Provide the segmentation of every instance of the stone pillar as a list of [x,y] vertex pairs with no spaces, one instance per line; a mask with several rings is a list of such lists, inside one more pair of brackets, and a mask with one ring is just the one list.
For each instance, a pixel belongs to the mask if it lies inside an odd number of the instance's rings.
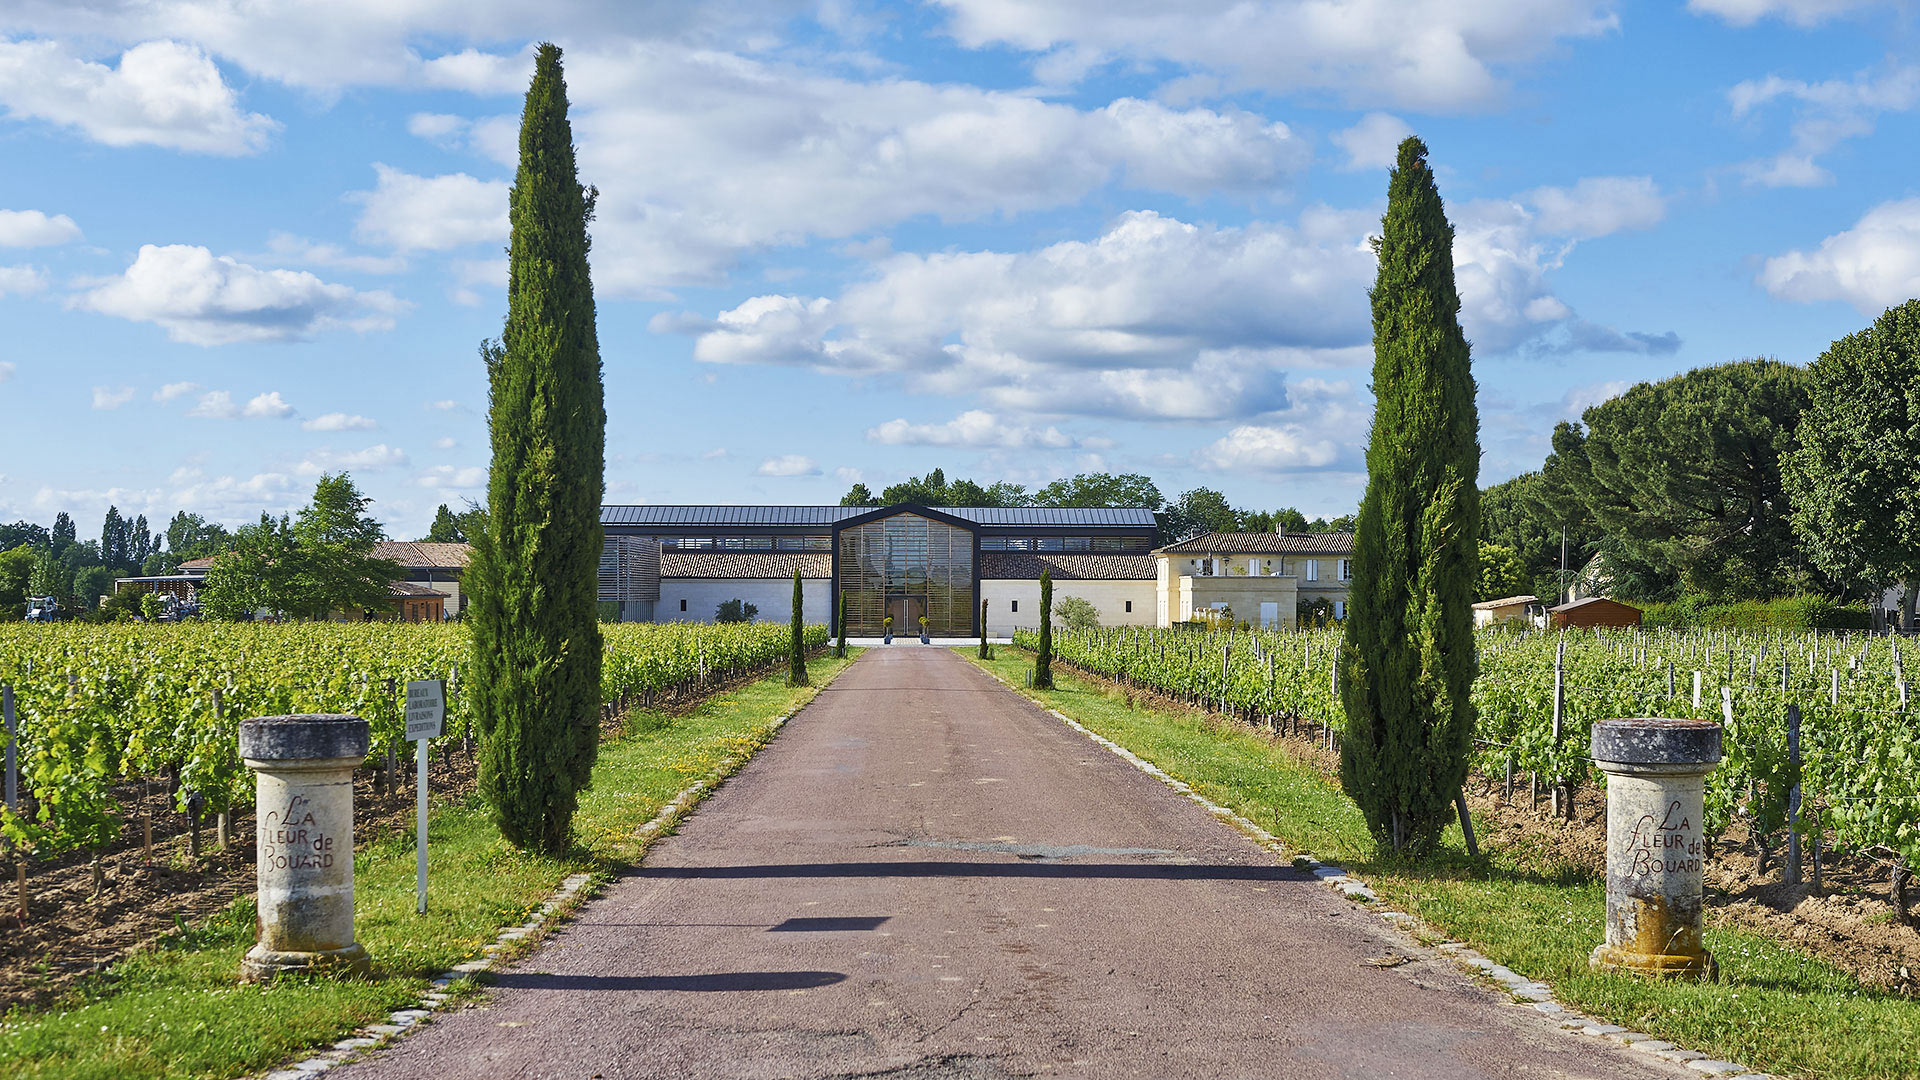
[[240,724],[239,749],[244,763],[256,772],[258,942],[243,959],[242,978],[262,982],[279,972],[366,973],[370,966],[367,952],[354,937],[353,771],[365,760],[371,744],[367,721],[348,715],[309,714],[252,718]]
[[1702,944],[1704,851],[1703,794],[1705,778],[1722,759],[1722,727],[1711,720],[1613,719],[1594,724],[1590,747],[1595,764],[1607,774],[1608,822],[1605,942],[1596,948],[1590,960],[1595,969],[1663,976],[1714,978],[1717,966]]

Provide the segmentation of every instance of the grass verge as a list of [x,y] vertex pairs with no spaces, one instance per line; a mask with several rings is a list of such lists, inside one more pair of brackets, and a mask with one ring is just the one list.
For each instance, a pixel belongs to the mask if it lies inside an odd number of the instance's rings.
[[1012,687],[1130,750],[1307,853],[1340,864],[1368,881],[1386,904],[1410,913],[1521,974],[1553,984],[1558,999],[1593,1016],[1658,1036],[1678,1045],[1781,1075],[1847,1080],[1920,1079],[1920,1000],[1865,988],[1847,972],[1757,935],[1736,929],[1708,928],[1706,938],[1723,971],[1718,983],[1663,982],[1592,972],[1586,958],[1604,934],[1604,884],[1591,874],[1516,845],[1470,861],[1460,849],[1457,826],[1450,831],[1447,851],[1419,862],[1379,857],[1357,808],[1320,770],[1287,747],[1245,729],[1213,727],[1200,712],[1129,705],[1122,693],[1056,665],[1052,692],[1021,688],[1033,654],[1001,646],[994,661],[978,661],[970,649],[956,650]]
[[0,1021],[0,1077],[40,1080],[131,1080],[150,1077],[223,1079],[261,1070],[417,1003],[430,980],[453,965],[475,957],[508,925],[524,922],[567,875],[582,871],[605,873],[638,859],[645,849],[634,832],[699,776],[734,770],[771,737],[769,721],[798,709],[851,662],[824,656],[808,663],[813,688],[787,688],[784,672],[716,695],[682,716],[637,709],[629,713],[623,737],[602,745],[591,791],[584,794],[576,817],[579,846],[563,858],[520,853],[500,839],[477,797],[433,807],[429,828],[429,913],[414,913],[414,847],[411,829],[373,836],[355,856],[357,936],[374,957],[376,976],[368,980],[282,979],[267,987],[237,985],[240,958],[254,942],[255,912],[249,897],[199,927],[183,927],[47,1008],[14,1011]]

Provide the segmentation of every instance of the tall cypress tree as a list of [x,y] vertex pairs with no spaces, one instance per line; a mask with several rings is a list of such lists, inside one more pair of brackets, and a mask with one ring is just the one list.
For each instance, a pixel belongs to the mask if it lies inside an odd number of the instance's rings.
[[1430,850],[1452,816],[1454,800],[1466,773],[1476,717],[1469,695],[1477,664],[1470,611],[1479,566],[1478,419],[1468,345],[1460,328],[1452,256],[1452,233],[1421,140],[1409,137],[1400,145],[1377,251],[1380,266],[1371,298],[1375,354],[1372,382],[1377,404],[1367,454],[1368,482],[1358,515],[1341,669],[1341,694],[1348,720],[1339,773],[1343,787],[1360,806],[1377,841],[1396,849]]
[[804,637],[802,580],[799,569],[795,569],[793,576],[793,593],[790,626],[791,631],[788,685],[796,687],[810,685],[806,664]]
[[847,654],[846,627],[846,591],[842,589],[839,593],[839,603],[837,611],[837,630],[835,650],[835,658],[845,658]]
[[1050,570],[1043,570],[1040,580],[1040,594],[1041,620],[1033,683],[1034,688],[1051,689],[1054,685],[1051,671],[1052,651],[1051,628],[1052,596],[1052,584]]
[[542,43],[524,108],[516,180],[510,196],[511,239],[507,321],[499,345],[484,348],[490,382],[491,463],[486,520],[469,573],[476,587],[469,611],[473,632],[471,699],[484,746],[478,782],[504,836],[521,847],[557,852],[569,844],[578,791],[587,786],[597,753],[602,651],[596,604],[596,573],[603,542],[598,512],[603,496],[605,410],[586,232],[596,193],[578,182],[559,48]]

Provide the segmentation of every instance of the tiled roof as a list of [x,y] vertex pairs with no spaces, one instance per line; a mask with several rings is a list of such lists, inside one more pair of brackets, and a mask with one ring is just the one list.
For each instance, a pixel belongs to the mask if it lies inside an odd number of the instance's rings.
[[390,585],[389,596],[394,599],[439,596],[445,595],[437,590],[422,584],[399,581],[392,581]]
[[1225,555],[1350,554],[1353,549],[1353,534],[1348,532],[1318,533],[1234,533],[1212,532],[1157,549],[1157,553],[1205,555]]
[[410,569],[457,569],[466,567],[472,555],[472,546],[464,543],[426,542],[398,542],[384,541],[375,544],[370,554],[372,558],[392,561]]
[[979,574],[982,579],[1038,580],[1043,570],[1051,570],[1053,578],[1060,580],[1153,580],[1158,577],[1155,562],[1151,556],[1142,554],[1068,554],[1005,552],[981,552]]
[[1475,603],[1472,608],[1487,610],[1538,602],[1538,597],[1531,595],[1521,595]]
[[211,568],[218,556],[213,556],[184,561],[179,564],[180,571],[204,570]]
[[803,578],[830,578],[832,562],[829,553],[741,552],[663,552],[660,557],[660,577],[665,578],[759,579],[789,579],[797,568]]

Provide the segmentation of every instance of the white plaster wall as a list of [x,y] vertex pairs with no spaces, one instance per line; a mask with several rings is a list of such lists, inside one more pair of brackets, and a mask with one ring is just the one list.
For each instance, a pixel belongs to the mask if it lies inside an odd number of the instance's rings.
[[[1112,581],[1066,580],[1054,581],[1053,598],[1055,608],[1070,595],[1084,598],[1095,606],[1102,626],[1155,626],[1157,610],[1157,582],[1145,579]],[[982,598],[988,601],[988,629],[990,634],[999,635],[1017,628],[1038,628],[1040,615],[1039,581],[1019,579],[983,579],[980,584]],[[1132,602],[1132,612],[1125,611],[1127,601]],[[1018,611],[1012,610],[1011,603],[1018,601]]]
[[[770,579],[722,579],[662,578],[660,600],[654,604],[654,622],[713,622],[717,606],[728,600],[738,598],[757,607],[756,621],[785,623],[791,619],[792,582],[790,578]],[[827,578],[810,579],[802,578],[803,617],[807,623],[827,624],[831,616],[831,584]],[[686,611],[680,610],[682,600],[686,600]]]

